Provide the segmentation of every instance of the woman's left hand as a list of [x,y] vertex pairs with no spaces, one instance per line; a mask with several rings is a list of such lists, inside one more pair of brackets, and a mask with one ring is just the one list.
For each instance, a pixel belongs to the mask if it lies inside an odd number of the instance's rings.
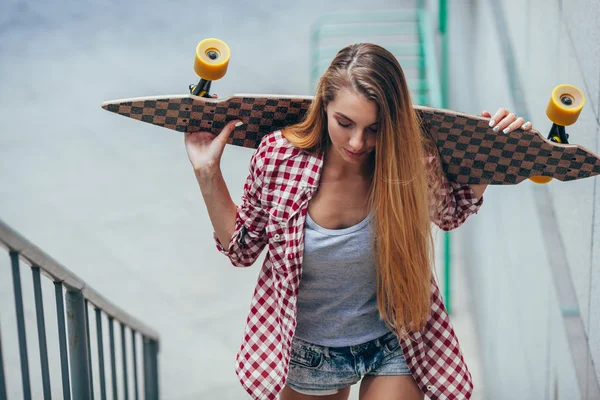
[[506,134],[518,128],[525,130],[531,129],[532,125],[529,121],[525,123],[523,117],[517,117],[515,114],[504,108],[499,108],[492,118],[491,114],[487,111],[482,111],[480,116],[491,118],[489,126],[493,127],[495,132],[501,131]]
[[[504,108],[500,108],[493,116],[487,111],[482,111],[480,115],[487,118],[491,118],[489,125],[496,132],[502,131],[505,135],[516,129],[528,130],[532,128],[531,122],[524,123],[524,118],[515,116],[515,114]],[[477,199],[481,198],[488,185],[486,184],[469,184]]]

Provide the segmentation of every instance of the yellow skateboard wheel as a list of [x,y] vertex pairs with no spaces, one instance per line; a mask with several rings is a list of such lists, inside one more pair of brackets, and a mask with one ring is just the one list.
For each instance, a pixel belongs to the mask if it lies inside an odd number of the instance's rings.
[[545,184],[549,183],[553,178],[552,177],[542,176],[537,176],[529,178],[532,182],[539,184]]
[[[533,182],[539,184],[545,184],[549,183],[553,178],[552,177],[542,176],[535,176],[530,178],[529,179]],[[561,143],[560,137],[556,136],[555,136],[551,139],[553,139],[557,142],[555,143]]]
[[546,110],[546,114],[551,121],[560,126],[568,126],[576,122],[585,103],[585,98],[582,92],[577,87],[566,84],[562,84],[555,87],[552,94]]
[[197,46],[196,51],[196,55],[194,63],[194,69],[196,73],[200,78],[211,81],[217,80],[223,77],[226,73],[230,57],[230,50],[226,43],[220,40],[212,38],[209,38],[201,41]]

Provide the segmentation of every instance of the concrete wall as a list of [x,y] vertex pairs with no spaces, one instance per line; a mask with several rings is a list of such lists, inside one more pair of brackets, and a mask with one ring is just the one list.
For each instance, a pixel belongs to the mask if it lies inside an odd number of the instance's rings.
[[[552,263],[565,262],[573,280],[578,306],[590,344],[593,362],[600,365],[600,200],[599,177],[569,183],[553,182],[545,187],[526,182],[514,187],[490,187],[485,193],[485,203],[479,215],[470,219],[455,236],[461,251],[465,254],[479,330],[486,386],[486,398],[493,399],[569,399],[588,398],[586,393],[580,393],[575,372],[575,365],[564,328],[551,267]],[[450,108],[472,113],[506,107],[531,120],[535,129],[545,133],[551,125],[544,113],[552,89],[558,84],[569,83],[583,89],[587,102],[578,123],[570,129],[571,142],[580,144],[596,152],[600,152],[600,30],[597,25],[600,18],[600,3],[596,0],[577,1],[541,0],[471,0],[449,2],[450,68]],[[549,235],[558,235],[563,246],[548,246]],[[588,371],[588,379],[600,377],[600,367]],[[512,63],[515,71],[506,68]]]

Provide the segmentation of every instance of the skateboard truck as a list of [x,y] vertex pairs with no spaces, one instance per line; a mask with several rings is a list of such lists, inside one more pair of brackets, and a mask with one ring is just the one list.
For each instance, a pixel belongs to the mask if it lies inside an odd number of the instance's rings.
[[212,81],[206,80],[201,78],[198,84],[194,85],[195,84],[190,84],[189,87],[190,94],[197,96],[210,98],[211,96],[209,93]]
[[212,81],[222,78],[226,73],[230,57],[230,50],[226,43],[217,39],[212,38],[203,40],[197,45],[196,52],[196,56],[194,62],[194,69],[196,73],[200,78],[198,84],[194,85],[189,85],[190,94],[197,96],[210,98],[210,89]]
[[556,143],[569,144],[568,140],[569,136],[566,132],[564,126],[558,125],[554,122],[550,130],[548,137],[549,140]]
[[[569,136],[565,131],[565,127],[571,125],[576,122],[585,103],[585,98],[583,94],[577,87],[566,84],[562,84],[555,87],[552,94],[546,109],[546,114],[553,123],[547,138],[554,143],[569,144],[568,140]],[[553,178],[546,176],[537,176],[529,178],[532,182],[544,184],[550,182]]]

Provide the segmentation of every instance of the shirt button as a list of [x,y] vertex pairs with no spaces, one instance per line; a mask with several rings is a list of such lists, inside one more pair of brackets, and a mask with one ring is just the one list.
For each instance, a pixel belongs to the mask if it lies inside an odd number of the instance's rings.
[[411,360],[412,363],[415,364],[416,364],[416,358],[413,357]]
[[432,385],[428,385],[427,388],[428,391],[431,391],[435,389]]
[[279,240],[280,239],[280,235],[279,234],[275,234],[274,237],[275,240]]

